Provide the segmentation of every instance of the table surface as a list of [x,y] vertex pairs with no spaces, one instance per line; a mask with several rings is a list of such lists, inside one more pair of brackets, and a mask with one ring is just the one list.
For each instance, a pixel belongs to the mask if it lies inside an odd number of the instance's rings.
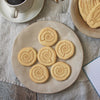
[[[4,82],[0,82],[0,100],[69,100],[68,98],[70,98],[70,100],[96,100],[100,100],[100,99],[96,92],[89,81],[85,75],[83,71],[81,71],[81,72],[78,79],[77,80],[73,85],[63,91],[60,92],[55,94],[43,94],[35,93],[26,88],[25,88],[15,85]],[[99,56],[100,56],[100,39],[96,39],[89,37],[88,37],[77,30],[77,29],[69,19],[71,19],[69,12],[67,12],[70,7],[68,7],[67,2],[68,4],[70,0],[59,1],[61,2],[58,4],[54,3],[53,0],[44,0],[46,1],[43,9],[40,14],[36,18],[32,20],[27,23],[26,23],[27,25],[31,24],[36,21],[39,20],[53,20],[64,23],[65,24],[72,28],[81,41],[83,47],[84,53],[84,61],[83,65],[87,64],[88,63],[92,60]],[[9,27],[15,25],[14,30],[19,25],[24,26],[25,24],[17,24],[9,22],[2,18],[0,18],[0,26],[2,26],[2,25],[1,21],[9,25]],[[17,31],[15,30],[15,34],[16,34]],[[22,30],[20,27],[18,29]],[[11,30],[10,32],[12,32]],[[1,69],[1,65],[0,67]],[[2,27],[1,28],[2,30]]]
[[[70,99],[67,99],[66,92],[67,91],[69,91],[70,95],[71,93],[70,89],[74,87],[75,85],[75,84],[68,89],[58,93],[54,94],[48,94],[50,95],[44,94],[38,94],[31,91],[29,89],[18,86],[3,82],[0,82],[0,100],[68,100]],[[80,95],[79,98],[73,98],[72,96],[71,100],[100,100],[99,96],[97,95],[95,91],[93,92],[89,91],[89,96],[88,94],[87,98],[83,97],[85,95]],[[87,88],[91,87],[91,84],[88,83],[89,85]],[[92,96],[93,95],[97,96],[96,97],[96,98]],[[61,94],[61,98],[60,96]],[[85,99],[82,99],[83,98]]]

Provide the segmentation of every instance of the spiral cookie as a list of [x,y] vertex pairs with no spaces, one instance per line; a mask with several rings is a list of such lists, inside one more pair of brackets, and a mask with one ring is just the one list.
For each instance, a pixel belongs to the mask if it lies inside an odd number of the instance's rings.
[[36,52],[32,47],[29,47],[21,49],[19,53],[18,54],[18,61],[19,61],[21,65],[28,66],[29,66],[33,65],[36,61]]
[[87,18],[87,24],[92,28],[96,28],[100,27],[100,3],[97,3],[99,4],[95,6],[91,11]]
[[92,8],[98,4],[99,2],[100,4],[100,0],[79,0],[79,7],[80,13],[84,20],[87,22],[87,17],[90,12],[91,12]]
[[42,29],[39,34],[38,39],[40,43],[41,44],[45,46],[51,46],[55,44],[57,42],[58,38],[57,32],[53,29],[49,27]]
[[63,62],[58,62],[54,64],[51,68],[51,74],[54,79],[61,81],[65,80],[69,77],[71,73],[71,69],[69,65]]
[[68,59],[74,55],[75,48],[74,47],[73,43],[71,41],[65,40],[61,40],[63,41],[59,41],[56,46],[55,49],[58,57],[62,59]]
[[39,64],[37,64],[33,66],[30,70],[29,77],[30,75],[31,80],[35,82],[36,83],[43,83],[47,81],[49,77],[49,73],[47,68],[43,65]]
[[38,61],[42,64],[46,66],[49,66],[55,63],[56,61],[56,54],[54,50],[50,47],[44,47],[40,49],[38,53]]

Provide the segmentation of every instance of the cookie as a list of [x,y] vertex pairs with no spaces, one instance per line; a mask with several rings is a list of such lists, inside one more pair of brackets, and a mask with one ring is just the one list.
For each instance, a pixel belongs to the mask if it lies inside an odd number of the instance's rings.
[[30,71],[29,75],[32,81],[36,83],[43,83],[47,81],[49,77],[49,73],[47,68],[43,65],[39,64],[37,64],[33,66],[30,70]]
[[50,47],[44,47],[40,49],[38,53],[38,61],[42,64],[46,66],[49,66],[55,63],[56,61],[56,54],[55,50],[54,50]]
[[63,62],[58,62],[54,64],[51,68],[51,74],[53,78],[59,81],[61,81],[65,80],[69,77],[71,73],[71,69],[69,65]]
[[87,22],[87,17],[89,13],[90,13],[93,7],[99,3],[100,3],[100,0],[79,0],[79,9],[80,13],[84,20],[85,21]]
[[38,39],[40,43],[41,44],[45,46],[50,46],[54,45],[57,41],[58,40],[58,36],[57,32],[53,29],[49,27],[45,27],[47,28],[42,29],[39,34],[38,37]]
[[98,3],[91,11],[88,16],[87,19],[87,24],[92,28],[96,28],[100,27],[100,3]]
[[37,57],[36,52],[32,47],[27,47],[22,49],[21,49],[18,54],[18,61],[19,61],[21,65],[25,66],[29,66],[33,65],[36,61],[36,57],[37,59],[36,55]]
[[71,58],[74,54],[75,50],[74,44],[70,41],[66,40],[61,40],[63,41],[59,41],[56,46],[55,48],[57,56],[62,59],[67,59]]

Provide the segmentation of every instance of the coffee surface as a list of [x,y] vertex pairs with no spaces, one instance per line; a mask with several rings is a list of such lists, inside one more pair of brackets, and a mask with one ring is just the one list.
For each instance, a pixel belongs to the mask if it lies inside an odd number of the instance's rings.
[[16,5],[21,3],[25,1],[26,0],[7,0],[8,3],[12,5]]

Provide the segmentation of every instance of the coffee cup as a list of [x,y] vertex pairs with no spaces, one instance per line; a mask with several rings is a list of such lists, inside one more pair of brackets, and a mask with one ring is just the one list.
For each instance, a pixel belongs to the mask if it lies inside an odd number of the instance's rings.
[[13,18],[17,18],[19,13],[22,13],[28,10],[32,7],[33,3],[34,0],[5,0],[5,1],[10,8],[10,16]]

